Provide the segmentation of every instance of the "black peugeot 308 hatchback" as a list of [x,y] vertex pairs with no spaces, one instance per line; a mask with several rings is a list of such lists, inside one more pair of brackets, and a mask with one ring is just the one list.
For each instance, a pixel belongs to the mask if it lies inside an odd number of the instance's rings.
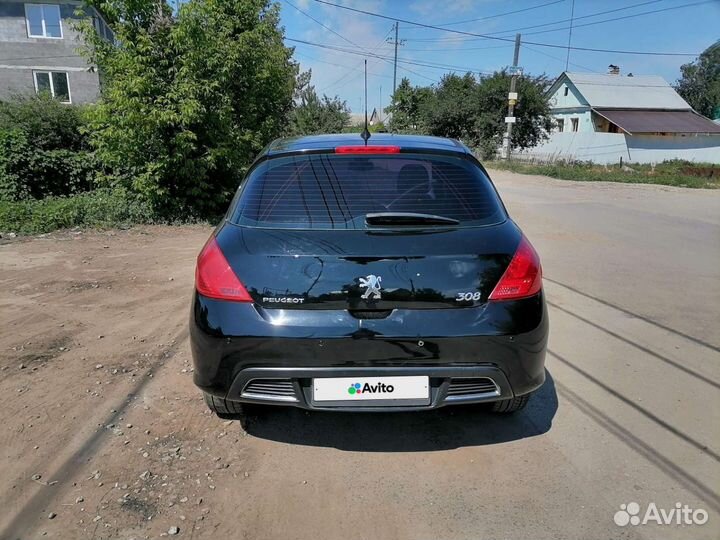
[[531,393],[543,383],[548,324],[539,257],[517,225],[510,219],[484,168],[464,145],[450,139],[416,136],[374,135],[366,143],[357,135],[327,135],[277,140],[269,145],[251,166],[226,215],[198,255],[190,327],[195,383],[202,389],[208,407],[224,418],[243,414],[242,403],[286,405],[319,410],[366,411],[425,410],[452,404],[488,402],[496,412],[512,412],[525,407]]

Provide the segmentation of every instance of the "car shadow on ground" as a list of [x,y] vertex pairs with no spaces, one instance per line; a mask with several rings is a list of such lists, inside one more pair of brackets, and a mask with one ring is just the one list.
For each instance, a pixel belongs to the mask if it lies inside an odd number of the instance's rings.
[[559,404],[552,376],[546,370],[546,381],[531,399],[523,411],[507,415],[491,413],[482,405],[450,406],[427,412],[381,413],[310,412],[292,407],[255,407],[250,410],[244,426],[248,434],[255,437],[292,444],[335,448],[348,451],[387,452],[437,451],[469,446],[491,445],[540,435],[549,431]]

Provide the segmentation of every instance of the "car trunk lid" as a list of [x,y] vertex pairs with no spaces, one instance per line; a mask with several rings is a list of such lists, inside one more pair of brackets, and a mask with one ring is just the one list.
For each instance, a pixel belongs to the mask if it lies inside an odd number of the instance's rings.
[[438,309],[476,306],[485,303],[511,260],[521,237],[519,230],[509,219],[500,224],[483,227],[457,228],[440,227],[406,230],[283,230],[245,227],[227,224],[218,232],[217,240],[230,265],[257,305],[267,308],[302,309],[336,309],[349,310],[359,318],[378,318],[394,309]]

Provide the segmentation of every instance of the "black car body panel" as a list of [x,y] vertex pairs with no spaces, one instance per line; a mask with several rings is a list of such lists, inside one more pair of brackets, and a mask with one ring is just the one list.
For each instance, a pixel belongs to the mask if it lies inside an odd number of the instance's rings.
[[[318,152],[326,152],[339,146],[364,144],[358,134],[335,134],[304,136],[278,139],[269,144],[259,155],[258,159],[295,153]],[[442,137],[386,134],[377,133],[372,135],[369,144],[376,145],[398,145],[404,150],[410,152],[424,151],[438,153],[444,153],[472,155],[471,151],[464,145],[458,141]]]
[[[191,345],[194,361],[194,381],[204,392],[227,400],[338,410],[408,410],[433,408],[451,403],[493,401],[527,394],[543,384],[548,321],[543,292],[519,300],[489,301],[489,297],[508,266],[523,236],[501,206],[487,224],[465,226],[369,227],[342,229],[249,226],[238,221],[238,196],[223,223],[215,230],[214,239],[253,302],[235,302],[194,294],[190,322]],[[353,404],[313,401],[312,381],[316,378],[428,375],[431,393],[427,400],[401,402],[381,400],[359,407]],[[359,144],[357,134],[280,140],[268,146],[252,167],[249,175],[265,161],[303,153],[328,153],[343,144]],[[402,153],[455,155],[484,171],[464,146],[452,140],[428,137],[386,136],[372,137],[372,144],[399,145]],[[362,293],[362,280],[381,275],[382,295],[378,298]]]
[[242,389],[235,382],[247,368],[269,369],[262,378],[277,378],[272,369],[314,368],[317,376],[348,377],[348,368],[364,375],[377,374],[379,368],[399,368],[395,373],[416,374],[418,368],[445,367],[457,377],[485,375],[488,369],[499,369],[509,383],[503,398],[529,393],[544,382],[544,360],[548,329],[547,314],[542,294],[516,302],[489,303],[485,306],[452,310],[394,310],[386,319],[357,319],[343,310],[319,310],[309,315],[296,310],[267,310],[247,304],[231,306],[224,302],[195,295],[191,327],[192,352],[195,359],[194,381],[206,392],[230,399],[239,399]]
[[[473,302],[456,302],[457,293],[468,291],[480,291],[483,298],[487,298],[505,270],[520,239],[520,232],[513,222],[507,220],[499,226],[456,229],[437,228],[421,231],[286,230],[256,229],[225,224],[218,232],[216,238],[231,266],[242,270],[242,281],[257,304],[266,307],[278,307],[277,298],[303,298],[303,303],[284,303],[286,309],[375,309],[414,308],[419,309],[469,307]],[[383,292],[380,300],[362,301],[358,278],[369,274],[382,275]],[[243,251],[233,249],[234,245],[243,245]]]

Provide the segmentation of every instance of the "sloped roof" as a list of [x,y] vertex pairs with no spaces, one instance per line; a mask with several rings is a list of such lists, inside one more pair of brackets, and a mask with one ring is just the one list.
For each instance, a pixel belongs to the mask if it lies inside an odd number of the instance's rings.
[[591,107],[596,108],[691,110],[691,106],[660,76],[635,76],[631,77],[620,75],[564,72],[553,85],[552,91],[566,76],[582,95]]
[[635,110],[594,109],[596,113],[600,114],[629,134],[644,133],[688,133],[701,134],[720,133],[720,125],[692,111],[657,111]]

